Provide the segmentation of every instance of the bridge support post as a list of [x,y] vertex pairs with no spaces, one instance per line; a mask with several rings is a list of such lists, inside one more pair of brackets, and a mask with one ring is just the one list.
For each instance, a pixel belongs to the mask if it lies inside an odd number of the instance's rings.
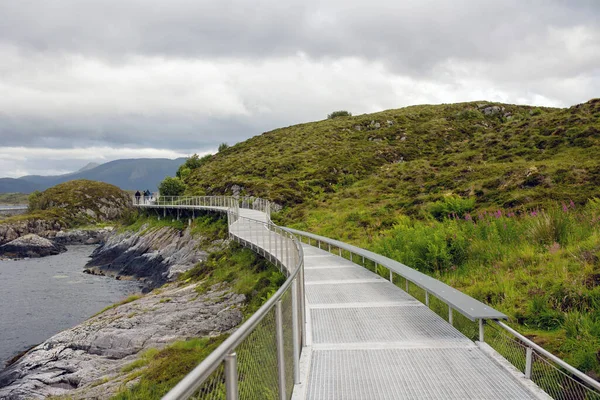
[[479,340],[480,342],[484,342],[485,341],[484,332],[484,319],[479,319]]
[[293,321],[292,325],[293,333],[293,354],[294,376],[294,383],[298,384],[300,380],[299,367],[299,359],[300,353],[299,349],[300,344],[299,323],[299,309],[300,305],[299,290],[299,284],[298,277],[296,277],[292,285],[292,317]]
[[283,327],[282,306],[282,301],[278,300],[276,304],[275,312],[276,326],[276,345],[278,365],[278,370],[279,396],[280,400],[286,400],[285,375],[285,368],[284,345]]
[[226,356],[225,361],[225,374],[226,396],[226,400],[238,400],[238,385],[237,362],[237,356],[235,352],[231,352]]

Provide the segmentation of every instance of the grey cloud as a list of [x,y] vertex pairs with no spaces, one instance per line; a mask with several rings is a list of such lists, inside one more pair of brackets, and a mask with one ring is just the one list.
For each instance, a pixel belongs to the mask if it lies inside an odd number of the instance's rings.
[[[594,0],[567,1],[557,0],[520,1],[428,0],[409,1],[375,0],[364,2],[338,0],[326,2],[314,0],[216,1],[181,0],[163,1],[133,0],[96,0],[83,2],[75,0],[55,0],[50,2],[28,1],[0,3],[0,38],[6,42],[38,52],[55,52],[78,53],[119,61],[126,54],[192,58],[207,57],[248,58],[252,59],[290,55],[301,51],[315,58],[349,56],[384,60],[392,70],[414,74],[432,73],[437,65],[450,59],[457,60],[509,61],[517,53],[537,54],[566,51],[563,45],[548,40],[548,28],[560,29],[581,26],[596,30],[600,11],[600,3]],[[597,33],[593,40],[598,45],[599,38]],[[569,63],[576,70],[576,61]]]
[[17,146],[36,147],[55,149],[98,146],[169,149],[186,153],[216,148],[222,141],[232,144],[245,139],[253,132],[258,133],[268,128],[275,128],[269,124],[260,125],[253,121],[218,119],[195,120],[179,117],[168,118],[156,116],[146,116],[100,117],[60,119],[35,118],[31,117],[8,118],[0,116],[0,146],[11,147]]
[[[347,109],[356,114],[420,103],[436,103],[486,99],[516,103],[567,106],[596,97],[600,87],[600,2],[596,0],[513,0],[493,1],[471,0],[374,0],[366,1],[334,0],[243,0],[85,0],[21,0],[0,2],[0,147],[17,146],[59,149],[90,148],[170,149],[180,155],[213,149],[221,142],[233,143],[278,127],[322,118],[333,109]],[[37,170],[39,165],[0,158],[0,171],[14,164],[13,175],[22,170]],[[68,166],[52,160],[49,170],[71,169],[78,159],[68,158]]]

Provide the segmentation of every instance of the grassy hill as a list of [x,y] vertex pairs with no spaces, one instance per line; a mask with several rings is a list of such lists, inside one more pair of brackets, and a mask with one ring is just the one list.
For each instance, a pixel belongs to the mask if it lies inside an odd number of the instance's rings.
[[337,118],[273,130],[205,158],[185,179],[188,194],[231,194],[233,186],[241,186],[243,194],[266,197],[285,206],[274,218],[280,223],[339,239],[377,251],[426,272],[507,313],[516,327],[592,376],[600,372],[600,202],[593,199],[600,196],[600,98],[565,109],[510,105],[486,102],[414,106],[367,115]]
[[35,192],[28,197],[29,207],[28,213],[3,219],[0,224],[16,224],[24,222],[33,228],[42,221],[54,224],[62,228],[97,224],[118,221],[130,217],[133,212],[130,195],[116,186],[100,182],[85,180],[74,180],[54,186],[42,192]]

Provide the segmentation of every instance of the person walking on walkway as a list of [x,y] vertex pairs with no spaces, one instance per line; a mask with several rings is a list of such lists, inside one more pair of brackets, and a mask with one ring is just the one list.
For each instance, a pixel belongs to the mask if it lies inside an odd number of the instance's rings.
[[140,199],[141,195],[139,191],[140,190],[136,191],[135,196],[136,200],[136,204],[139,204],[140,203]]

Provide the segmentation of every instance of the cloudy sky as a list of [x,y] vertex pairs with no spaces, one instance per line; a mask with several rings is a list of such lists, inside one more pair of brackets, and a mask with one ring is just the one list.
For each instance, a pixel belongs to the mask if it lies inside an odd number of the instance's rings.
[[0,0],[0,177],[71,172],[88,163],[135,157],[175,157],[214,151],[220,142],[234,143],[277,127],[321,119],[337,108],[359,114],[416,104],[484,100],[567,107],[600,95],[600,0],[368,0],[321,0]]

